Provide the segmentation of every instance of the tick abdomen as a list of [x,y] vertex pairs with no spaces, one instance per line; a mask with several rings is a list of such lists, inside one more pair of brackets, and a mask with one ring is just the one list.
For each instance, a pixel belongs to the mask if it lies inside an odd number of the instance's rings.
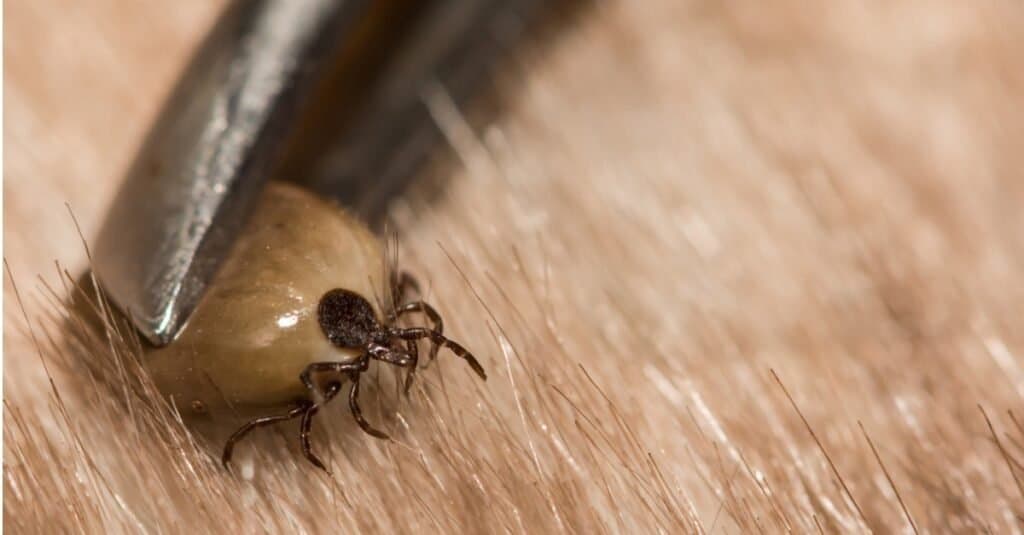
[[338,348],[330,343],[317,321],[317,307],[324,293],[342,287],[367,297],[380,317],[378,302],[386,302],[383,255],[378,240],[360,223],[334,205],[288,184],[269,183],[251,217],[178,340],[146,355],[146,365],[161,391],[171,398],[184,415],[197,400],[207,416],[255,414],[311,397],[298,378],[302,372],[312,362],[351,360],[359,356],[360,350]]

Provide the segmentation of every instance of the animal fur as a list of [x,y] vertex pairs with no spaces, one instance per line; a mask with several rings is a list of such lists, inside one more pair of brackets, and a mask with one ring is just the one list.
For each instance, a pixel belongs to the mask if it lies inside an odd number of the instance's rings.
[[[440,89],[427,99],[462,163],[432,200],[415,192],[393,210],[406,266],[425,278],[452,334],[481,357],[492,378],[480,386],[454,358],[427,371],[408,402],[381,388],[368,412],[397,438],[387,444],[360,434],[343,408],[324,411],[313,440],[335,472],[327,478],[299,457],[291,425],[238,448],[247,456],[238,476],[229,475],[185,432],[140,376],[128,330],[90,339],[33,278],[39,272],[60,297],[65,287],[50,265],[57,257],[75,274],[86,267],[84,250],[62,204],[67,200],[90,238],[153,112],[218,6],[194,1],[168,11],[164,2],[10,2],[6,8],[5,251],[28,321],[8,281],[4,309],[4,526],[16,532],[338,531],[347,532],[1020,532],[1024,521],[1024,337],[1021,333],[1024,254],[1024,110],[1024,11],[1013,2],[725,2],[660,0],[599,2],[586,7],[552,43],[521,51],[502,86],[503,114],[485,128],[472,128]],[[107,363],[87,372],[81,361]]]

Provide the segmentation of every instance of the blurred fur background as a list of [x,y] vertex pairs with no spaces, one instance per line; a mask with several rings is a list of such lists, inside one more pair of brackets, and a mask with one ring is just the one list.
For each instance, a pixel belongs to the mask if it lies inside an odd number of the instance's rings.
[[[336,474],[326,478],[298,456],[292,424],[239,447],[240,476],[230,475],[193,443],[137,376],[130,337],[89,338],[66,322],[46,287],[64,294],[54,259],[76,274],[86,267],[85,252],[64,203],[69,203],[89,239],[166,91],[219,7],[212,2],[90,2],[10,2],[6,4],[4,254],[10,265],[4,304],[4,526],[16,532],[342,531],[427,532],[1021,532],[1024,520],[1024,336],[1019,325],[1024,304],[1024,107],[1024,7],[1009,1],[801,2],[605,1],[586,6],[552,43],[525,48],[510,65],[499,96],[505,112],[486,128],[471,128],[441,90],[428,97],[461,163],[438,198],[415,192],[393,210],[405,264],[426,281],[453,334],[482,359],[492,378],[480,386],[455,359],[442,359],[407,402],[382,389],[363,407],[398,440],[387,444],[359,434],[343,407],[322,412],[313,440]],[[83,359],[114,364],[95,374],[80,366]],[[24,300],[25,321],[11,279]]]

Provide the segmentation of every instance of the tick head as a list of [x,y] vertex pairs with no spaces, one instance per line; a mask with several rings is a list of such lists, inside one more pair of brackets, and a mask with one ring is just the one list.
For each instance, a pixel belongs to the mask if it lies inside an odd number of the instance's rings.
[[320,301],[318,308],[318,320],[322,330],[332,344],[344,348],[362,348],[372,341],[380,328],[371,304],[362,296],[354,292],[343,289],[333,289],[324,294]]

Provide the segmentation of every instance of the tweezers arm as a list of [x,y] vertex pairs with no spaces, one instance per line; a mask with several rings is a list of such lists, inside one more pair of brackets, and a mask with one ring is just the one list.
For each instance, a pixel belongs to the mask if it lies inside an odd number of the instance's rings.
[[93,267],[111,300],[130,315],[142,334],[155,345],[167,344],[179,332],[218,266],[220,257],[234,238],[275,162],[280,137],[294,119],[303,91],[339,37],[357,23],[366,2],[339,0],[240,0],[228,7],[194,56],[140,150],[105,220],[95,247]]

